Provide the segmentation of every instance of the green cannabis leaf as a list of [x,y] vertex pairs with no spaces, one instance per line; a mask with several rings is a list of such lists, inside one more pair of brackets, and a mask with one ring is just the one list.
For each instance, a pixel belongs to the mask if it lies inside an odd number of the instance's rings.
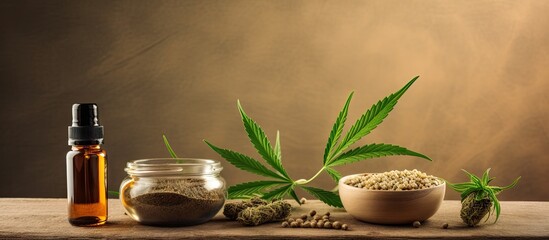
[[288,184],[286,185],[281,187],[266,193],[262,196],[262,198],[267,199],[281,199],[292,191],[294,187],[293,184]]
[[370,144],[349,151],[342,154],[326,165],[329,166],[337,166],[351,163],[359,161],[366,159],[376,158],[385,156],[400,155],[405,155],[414,156],[426,159],[431,160],[430,158],[422,154],[409,150],[405,148],[393,145],[387,144]]
[[329,136],[325,150],[323,163],[326,165],[326,163],[331,155],[333,155],[332,150],[341,136],[345,122],[347,118],[348,110],[352,97],[354,93],[352,92],[351,92],[342,110],[338,116],[335,123],[334,124]]
[[282,165],[281,160],[281,155],[278,134],[277,135],[277,150],[273,149],[266,135],[262,129],[250,118],[246,114],[241,106],[240,101],[237,101],[237,105],[243,121],[245,129],[248,134],[249,138],[251,142],[258,152],[266,161],[270,165],[288,180],[289,180],[289,177]]
[[219,148],[212,144],[207,141],[204,142],[211,148],[236,167],[249,172],[265,176],[283,180],[288,180],[287,178],[276,173],[270,170],[263,165],[258,161],[254,159],[243,154],[226,149]]
[[276,181],[254,181],[252,182],[248,182],[239,184],[229,187],[229,198],[233,199],[244,198],[251,198],[257,195],[257,193],[263,191],[267,189],[271,189],[275,187],[288,182]]
[[162,135],[164,143],[166,147],[172,158],[178,158],[177,154],[175,152],[172,148],[166,136],[164,135]]
[[330,176],[336,183],[340,180],[342,176],[341,173],[340,173],[336,170],[330,167],[326,167],[325,169],[326,171]]
[[333,154],[329,155],[326,161],[329,164],[343,151],[360,139],[368,134],[380,124],[388,115],[393,109],[402,95],[406,92],[409,87],[417,80],[419,76],[416,76],[407,84],[401,89],[395,93],[392,94],[372,106],[366,113],[362,115],[350,129]]
[[[265,180],[242,183],[229,187],[229,198],[248,198],[259,196],[265,199],[276,199],[283,198],[289,195],[300,204],[299,200],[294,188],[299,187],[330,206],[337,207],[343,207],[338,194],[334,192],[312,187],[306,186],[324,171],[337,183],[342,175],[334,167],[373,158],[397,155],[407,155],[432,160],[424,155],[399,146],[388,144],[371,144],[345,151],[352,145],[375,129],[389,114],[402,96],[419,77],[413,77],[403,88],[379,101],[363,114],[350,128],[345,137],[341,140],[353,92],[349,95],[330,132],[324,152],[322,168],[313,176],[308,179],[293,180],[282,165],[282,157],[279,132],[277,131],[274,148],[272,146],[265,133],[257,123],[246,114],[238,100],[237,105],[243,124],[251,143],[262,158],[272,169],[268,168],[253,158],[231,150],[220,148],[205,140],[207,145],[234,166],[248,172],[270,178],[275,180]],[[164,137],[165,144],[172,157],[176,157],[168,142],[166,137]]]
[[301,187],[312,195],[318,198],[318,199],[331,206],[341,208],[343,207],[342,203],[339,197],[336,193],[317,188],[311,187],[301,186]]

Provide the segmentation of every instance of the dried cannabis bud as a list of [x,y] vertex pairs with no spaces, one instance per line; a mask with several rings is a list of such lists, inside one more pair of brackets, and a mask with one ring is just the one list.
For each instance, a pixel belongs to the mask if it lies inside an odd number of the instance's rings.
[[291,212],[291,205],[283,200],[280,200],[266,205],[262,205],[254,207],[249,207],[241,211],[238,215],[237,221],[245,225],[252,226],[256,226],[264,223],[283,220],[289,216]]
[[489,178],[489,173],[490,169],[487,169],[481,178],[478,177],[464,170],[463,170],[470,178],[470,182],[459,183],[455,184],[448,183],[449,186],[461,194],[462,209],[460,215],[462,219],[468,226],[472,227],[476,225],[487,215],[489,217],[492,207],[496,213],[496,218],[494,224],[498,220],[501,210],[499,202],[496,196],[498,194],[502,191],[514,187],[518,182],[520,178],[519,176],[512,184],[504,187],[492,186],[487,185],[495,178]]
[[254,207],[266,205],[269,204],[264,200],[257,197],[249,200],[246,200],[239,203],[229,203],[225,204],[224,210],[223,213],[226,217],[232,220],[236,220],[238,218],[238,214],[245,209],[249,207]]
[[489,213],[492,206],[492,203],[488,197],[486,197],[480,200],[475,200],[477,193],[472,193],[467,196],[462,202],[462,207],[460,215],[461,219],[469,226],[475,226]]

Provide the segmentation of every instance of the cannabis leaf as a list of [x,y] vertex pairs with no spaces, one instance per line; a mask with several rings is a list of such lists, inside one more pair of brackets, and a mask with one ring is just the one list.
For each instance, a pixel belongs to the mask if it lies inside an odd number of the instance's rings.
[[326,171],[332,178],[336,183],[340,180],[342,176],[341,173],[340,173],[336,170],[330,167],[326,167],[325,169]]
[[[237,105],[243,121],[246,132],[247,132],[251,142],[256,149],[258,153],[262,156],[265,161],[280,173],[287,179],[289,179],[289,177],[282,165],[280,156],[274,151],[272,147],[263,130],[252,119],[247,116],[242,107],[238,99]],[[280,147],[278,144],[278,148]]]
[[386,144],[372,144],[359,147],[344,153],[327,165],[330,166],[335,166],[347,164],[359,161],[366,159],[377,158],[386,156],[399,155],[406,155],[420,157],[428,160],[432,160],[430,158],[422,154],[409,150],[405,148],[394,145]]
[[250,198],[254,196],[259,195],[265,190],[271,189],[287,182],[277,181],[255,181],[249,182],[239,184],[229,187],[229,198],[232,199],[246,198]]
[[275,143],[274,151],[278,160],[281,162],[282,158],[280,142],[280,134],[278,130],[277,133]]
[[328,161],[332,154],[332,149],[334,148],[342,133],[345,122],[347,118],[348,110],[353,95],[353,91],[349,96],[342,110],[339,114],[334,124],[329,136],[327,144],[325,150],[323,162],[325,165],[327,161]]
[[[262,198],[265,199],[281,199],[292,191],[293,191],[294,184],[289,184],[282,187],[276,189],[263,195]],[[297,200],[298,202],[299,204],[299,200]]]
[[297,195],[294,190],[295,186],[294,181],[291,179],[282,165],[282,158],[280,142],[280,135],[277,130],[277,134],[274,149],[271,145],[265,133],[257,123],[246,114],[239,101],[237,101],[237,106],[240,113],[243,124],[251,143],[259,154],[275,171],[273,171],[262,165],[259,161],[240,153],[226,149],[220,148],[204,140],[208,145],[211,148],[233,165],[243,170],[260,175],[277,179],[283,181],[262,181],[250,182],[233,186],[228,189],[229,194],[229,198],[244,198],[252,196],[260,196],[265,199],[270,199],[281,198],[288,195],[292,196],[295,200],[299,202]]
[[299,199],[297,195],[293,189],[295,186],[296,185],[292,186],[292,188],[289,193],[291,197],[292,195],[293,199],[301,205],[301,201]]
[[332,155],[331,154],[325,165],[329,165],[340,153],[346,149],[351,145],[363,137],[368,134],[380,124],[388,115],[393,109],[402,95],[406,92],[409,87],[417,80],[419,76],[415,76],[408,84],[406,84],[403,88],[396,92],[390,95],[372,106],[366,113],[361,116],[351,128]]
[[341,208],[344,206],[343,205],[340,198],[336,193],[317,188],[311,187],[301,186],[301,188],[302,188],[320,200],[329,205],[335,207]]
[[[428,156],[395,145],[385,144],[370,144],[344,152],[353,144],[368,134],[380,124],[394,108],[400,98],[419,77],[415,77],[406,84],[403,88],[379,101],[363,114],[350,128],[342,141],[341,138],[347,117],[350,103],[354,93],[350,93],[332,128],[324,151],[323,166],[314,176],[309,179],[292,180],[282,165],[282,157],[280,141],[280,134],[277,130],[274,148],[272,146],[265,133],[257,123],[246,114],[239,101],[236,103],[246,132],[250,141],[258,153],[273,170],[269,169],[258,161],[246,155],[227,149],[220,148],[204,140],[206,144],[230,163],[240,169],[259,175],[275,179],[249,182],[229,187],[229,198],[248,198],[254,196],[260,196],[265,199],[282,198],[289,195],[299,203],[299,199],[295,191],[295,187],[299,186],[309,193],[330,206],[339,207],[343,206],[339,197],[336,193],[313,187],[303,186],[314,180],[321,172],[326,171],[334,181],[338,182],[342,175],[333,167],[373,158],[395,155],[405,155],[414,156],[430,160]],[[167,149],[172,156],[176,156],[164,136]],[[495,187],[492,192],[498,193]]]
[[270,170],[264,166],[256,160],[243,154],[226,149],[222,149],[212,144],[205,140],[206,144],[211,148],[236,167],[249,172],[265,176],[283,180],[287,180],[286,178]]

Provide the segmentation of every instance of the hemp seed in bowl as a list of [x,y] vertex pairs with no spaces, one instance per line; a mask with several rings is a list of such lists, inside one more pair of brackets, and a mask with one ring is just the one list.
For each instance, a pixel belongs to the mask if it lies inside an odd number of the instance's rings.
[[415,169],[410,171],[406,170],[401,171],[395,170],[382,173],[360,175],[346,180],[344,184],[351,186],[371,190],[405,191],[406,190],[415,190],[431,188],[443,184],[443,180]]

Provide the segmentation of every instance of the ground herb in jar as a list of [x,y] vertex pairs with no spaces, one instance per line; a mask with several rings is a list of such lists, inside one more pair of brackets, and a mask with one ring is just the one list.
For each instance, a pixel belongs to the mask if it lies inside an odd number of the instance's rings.
[[210,191],[204,187],[204,181],[199,179],[178,179],[176,180],[164,180],[157,182],[153,188],[147,193],[131,198],[131,203],[133,210],[139,218],[140,223],[147,225],[177,226],[192,225],[199,224],[208,221],[212,217],[220,210],[224,203],[224,192],[221,190],[216,190]]

